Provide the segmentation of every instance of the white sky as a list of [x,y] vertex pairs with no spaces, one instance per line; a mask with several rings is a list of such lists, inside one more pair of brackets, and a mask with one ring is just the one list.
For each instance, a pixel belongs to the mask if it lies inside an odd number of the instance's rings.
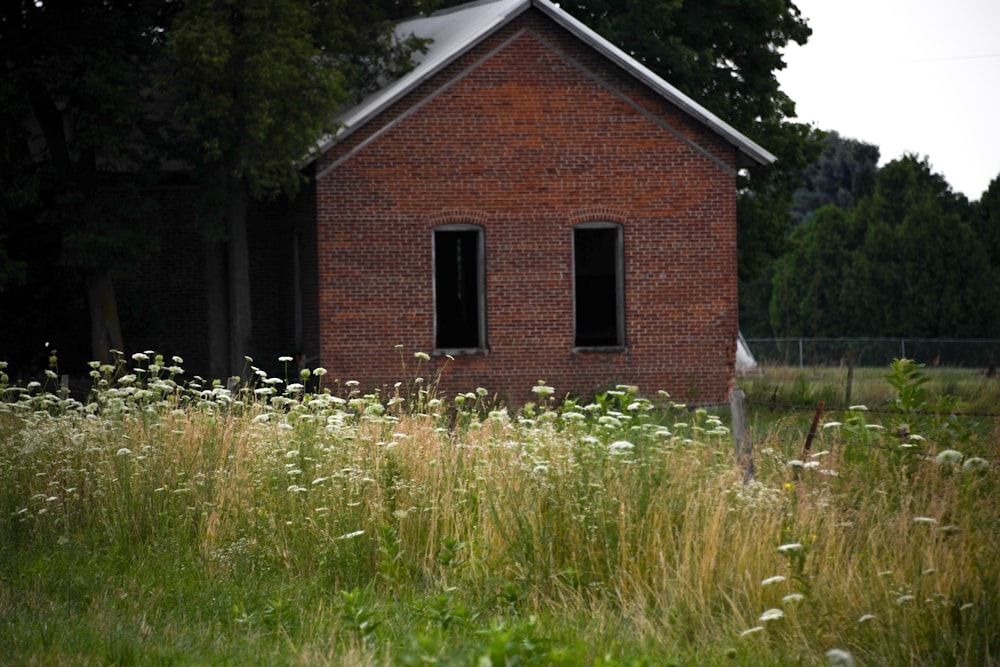
[[785,51],[786,69],[777,73],[783,90],[795,101],[798,120],[879,146],[882,165],[909,152],[928,159],[934,172],[942,174],[954,191],[962,192],[971,200],[978,200],[993,179],[1000,176],[1000,0],[793,0],[814,32],[804,47],[793,44]]

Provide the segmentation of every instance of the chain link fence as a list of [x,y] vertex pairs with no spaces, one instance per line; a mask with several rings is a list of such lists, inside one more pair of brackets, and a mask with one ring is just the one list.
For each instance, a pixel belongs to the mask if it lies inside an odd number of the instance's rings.
[[1000,361],[1000,339],[914,338],[824,338],[789,337],[785,338],[746,338],[749,350],[758,364],[797,366],[836,366],[849,364],[853,358],[854,366],[888,366],[894,358],[908,358],[927,365],[986,369],[994,372]]

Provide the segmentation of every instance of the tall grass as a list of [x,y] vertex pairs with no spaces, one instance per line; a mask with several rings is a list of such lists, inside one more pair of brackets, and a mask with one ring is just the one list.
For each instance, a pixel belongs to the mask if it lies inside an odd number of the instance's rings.
[[745,486],[735,465],[729,430],[720,418],[622,387],[587,403],[553,400],[552,388],[539,384],[537,402],[514,412],[491,403],[486,389],[446,398],[419,383],[364,395],[353,382],[308,388],[255,375],[255,382],[233,392],[201,382],[181,384],[181,369],[138,354],[135,368],[95,368],[95,391],[82,403],[46,386],[3,387],[0,418],[0,640],[12,664],[201,664],[220,661],[278,664],[612,665],[715,664],[826,664],[829,649],[849,652],[859,664],[1000,664],[1000,507],[996,478],[996,438],[948,437],[949,454],[941,456],[942,421],[915,422],[905,435],[857,409],[821,430],[810,458],[779,428],[755,434],[757,480]]

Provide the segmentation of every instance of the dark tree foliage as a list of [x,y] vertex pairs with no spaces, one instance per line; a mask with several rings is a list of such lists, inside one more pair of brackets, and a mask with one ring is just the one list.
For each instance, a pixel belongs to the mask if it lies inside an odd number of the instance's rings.
[[796,248],[778,263],[773,282],[771,317],[775,333],[791,336],[820,336],[993,337],[1000,326],[1000,266],[990,254],[989,223],[983,224],[983,212],[990,209],[989,203],[970,206],[964,196],[954,193],[942,177],[932,171],[926,160],[906,155],[885,165],[876,175],[873,191],[848,210],[827,205],[807,218],[790,236]]
[[[87,319],[87,296],[101,306],[91,326],[105,353],[110,345],[121,345],[114,310],[113,276],[136,260],[136,249],[156,241],[145,222],[150,205],[140,190],[160,150],[156,121],[148,106],[155,56],[162,44],[158,28],[168,21],[175,4],[148,0],[18,0],[0,3],[0,192],[0,305],[5,321],[0,334],[0,353],[13,360],[41,357],[43,341],[83,357],[93,351],[79,328]],[[124,172],[131,174],[127,181],[118,177]]]
[[991,263],[994,267],[1000,267],[1000,175],[991,182],[991,183],[980,199],[974,206],[973,220],[976,233],[982,244],[988,249]]
[[861,198],[874,192],[880,150],[877,146],[849,138],[843,138],[836,131],[826,132],[822,140],[824,148],[818,159],[802,171],[804,183],[795,193],[791,216],[796,224],[803,222],[809,214],[829,205],[848,210]]
[[[298,168],[324,134],[330,134],[337,105],[350,102],[382,78],[397,76],[409,66],[409,54],[421,45],[418,40],[394,40],[390,19],[432,9],[434,0],[359,2],[339,0],[5,0],[0,5],[0,301],[6,320],[0,336],[0,357],[28,367],[31,347],[39,359],[47,339],[78,363],[124,345],[117,321],[113,279],[157,243],[146,188],[166,163],[183,164],[202,186],[206,238],[217,240],[215,257],[228,273],[229,303],[214,304],[213,313],[231,311],[214,331],[218,339],[231,322],[237,331],[228,348],[239,359],[249,327],[249,308],[242,219],[248,199],[294,193],[303,180]],[[90,310],[92,345],[79,331]]]
[[208,255],[210,371],[213,376],[239,374],[252,343],[250,274],[246,227],[248,200],[295,194],[303,179],[299,165],[317,150],[321,139],[334,134],[333,116],[337,107],[376,87],[379,81],[397,76],[410,66],[409,54],[423,44],[415,38],[396,40],[381,5],[337,0],[187,0],[166,32],[166,53],[169,70],[163,85],[175,107],[175,137],[186,163],[196,171],[207,195],[215,195],[214,215],[206,216],[218,231],[209,235],[221,240]]

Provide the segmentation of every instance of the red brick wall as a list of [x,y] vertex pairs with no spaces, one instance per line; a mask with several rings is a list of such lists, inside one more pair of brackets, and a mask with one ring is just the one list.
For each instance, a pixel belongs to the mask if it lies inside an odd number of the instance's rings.
[[[515,402],[532,398],[531,387],[541,378],[561,393],[589,394],[617,383],[637,384],[648,395],[665,388],[676,400],[719,401],[727,397],[737,324],[735,149],[570,36],[532,9],[330,151],[316,166],[322,176],[317,184],[320,363],[336,378],[375,386],[403,379],[398,343],[412,371],[413,351],[433,351],[432,227],[447,222],[473,222],[485,228],[488,353],[459,356],[447,364],[442,386],[447,394],[483,387]],[[593,219],[621,223],[624,229],[626,350],[620,353],[573,352],[572,225]],[[438,369],[445,361],[437,356],[428,365]]]

